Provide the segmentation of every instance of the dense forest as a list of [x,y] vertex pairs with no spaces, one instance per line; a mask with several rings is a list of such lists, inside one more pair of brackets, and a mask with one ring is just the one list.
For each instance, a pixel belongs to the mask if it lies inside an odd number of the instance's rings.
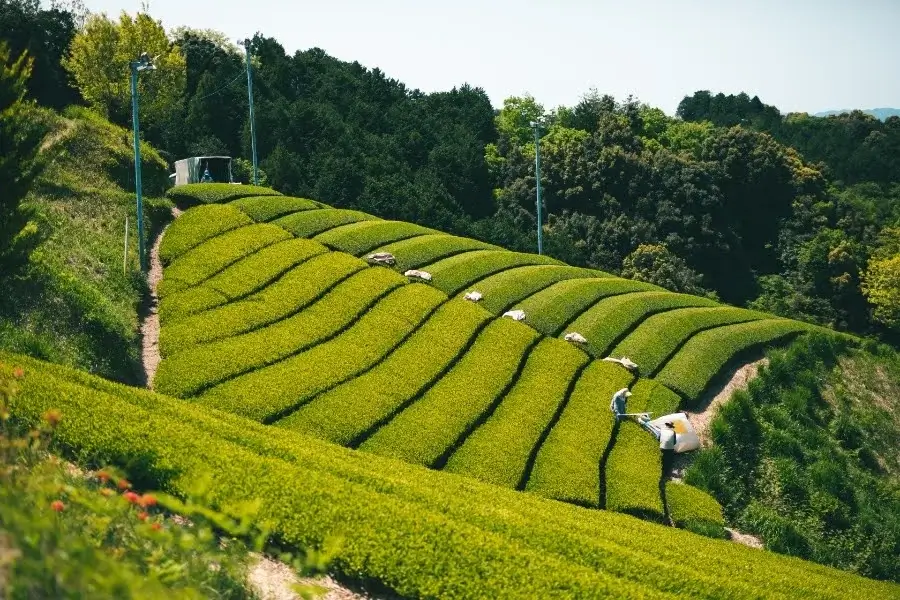
[[[823,118],[781,112],[745,94],[730,96],[701,91],[682,101],[674,118],[633,98],[618,99],[590,89],[575,106],[545,107],[532,97],[509,97],[496,109],[482,89],[468,85],[428,95],[356,62],[341,62],[317,47],[289,55],[276,40],[259,34],[250,40],[259,159],[266,182],[284,192],[419,223],[527,251],[536,249],[534,137],[530,122],[540,120],[545,252],[571,263],[596,267],[687,292],[713,295],[724,301],[896,341],[900,319],[900,117],[883,122],[859,112]],[[140,75],[142,134],[167,161],[198,154],[223,153],[238,157],[239,177],[249,180],[250,139],[244,51],[216,32],[180,28],[167,31],[149,15],[89,15],[78,3],[43,8],[37,0],[0,0],[0,40],[7,42],[13,59],[26,51],[33,65],[26,98],[57,111],[71,104],[86,105],[121,126],[131,126],[128,62],[144,51],[157,58],[157,70]]]

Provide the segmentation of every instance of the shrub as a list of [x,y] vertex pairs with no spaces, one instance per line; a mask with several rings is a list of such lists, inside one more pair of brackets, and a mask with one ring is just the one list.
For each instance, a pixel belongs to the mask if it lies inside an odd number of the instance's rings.
[[247,296],[264,288],[291,269],[315,256],[327,252],[324,247],[310,240],[300,239],[289,239],[266,247],[240,260],[201,284],[169,294],[161,299],[159,307],[160,320],[164,324]]
[[586,348],[596,357],[606,357],[613,344],[630,332],[635,326],[650,315],[672,309],[693,306],[717,306],[710,300],[694,296],[664,292],[637,292],[619,295],[599,301],[575,320],[567,329],[582,333],[587,340]]
[[673,310],[647,318],[612,350],[612,355],[617,357],[626,356],[638,364],[642,375],[648,377],[654,375],[659,369],[677,350],[684,342],[697,332],[719,326],[739,323],[767,318],[764,314],[733,307],[717,307],[715,308],[688,308]]
[[455,295],[471,284],[497,272],[514,267],[539,264],[555,264],[562,265],[557,260],[544,256],[506,251],[482,250],[458,254],[423,267],[423,269],[431,273],[433,277],[433,285],[451,296]]
[[[536,265],[509,269],[484,279],[473,286],[484,296],[480,304],[490,311],[497,313],[501,313],[523,299],[559,281],[580,278],[601,276],[600,272],[575,267],[551,265]],[[530,322],[529,316],[526,311],[526,320]],[[465,288],[462,293],[469,291]]]
[[246,214],[256,222],[267,222],[295,212],[324,208],[324,205],[316,201],[300,198],[281,196],[260,196],[243,198],[230,202],[229,205],[238,209]]
[[158,285],[157,292],[161,299],[172,292],[199,284],[241,259],[279,241],[289,239],[290,235],[282,229],[268,224],[253,224],[230,231],[210,239],[179,257],[165,269],[164,278]]
[[374,453],[399,458],[415,464],[431,466],[454,447],[489,411],[513,382],[531,347],[537,342],[537,334],[531,328],[507,319],[494,320],[483,330],[469,350],[456,365],[420,398],[364,442],[359,448]]
[[472,239],[444,234],[432,234],[420,236],[386,245],[376,250],[392,253],[397,261],[396,268],[402,272],[408,269],[415,269],[452,255],[475,250],[502,250],[502,248]]
[[313,258],[292,269],[286,274],[260,291],[243,299],[186,318],[161,328],[159,347],[163,358],[184,350],[195,345],[248,332],[286,318],[298,312],[330,290],[336,284],[366,267],[364,262],[342,253],[327,253]]
[[230,411],[260,421],[273,422],[294,411],[311,398],[359,374],[379,361],[419,326],[447,297],[426,285],[410,284],[401,287],[384,298],[339,336],[290,358],[216,386],[199,397],[199,401],[208,406]]
[[[405,283],[401,277],[385,269],[366,269],[351,276],[325,292],[318,286],[307,286],[307,296],[311,304],[304,304],[305,309],[289,317],[247,333],[196,346],[168,357],[160,363],[155,382],[155,389],[180,397],[188,397],[228,379],[277,362],[305,350],[339,332],[352,323],[384,295]],[[228,315],[240,318],[242,314],[238,311]],[[312,298],[312,293],[322,294],[318,300]]]
[[670,518],[677,527],[683,528],[708,537],[725,538],[723,509],[713,497],[699,489],[684,483],[669,481],[665,484],[666,500]]
[[396,348],[385,360],[368,372],[316,398],[301,408],[284,422],[285,427],[345,445],[351,444],[390,418],[440,377],[465,350],[471,340],[489,319],[490,314],[473,304],[453,301],[443,305],[404,343]]
[[624,370],[616,365],[595,361],[584,370],[576,384],[562,414],[538,452],[526,490],[551,498],[590,507],[598,507],[600,490],[599,464],[612,436],[614,419],[609,410],[609,400],[617,390],[629,385],[633,378]]
[[175,186],[166,191],[166,196],[180,206],[192,206],[198,204],[219,204],[246,197],[267,196],[280,196],[279,192],[268,188],[250,185],[238,185],[226,183],[198,183]]
[[251,224],[252,220],[244,214],[232,207],[220,205],[212,205],[197,207],[187,211],[177,219],[168,227],[160,245],[160,258],[163,265],[167,265],[177,258],[205,241],[228,231]]
[[451,457],[446,466],[447,470],[475,477],[483,481],[516,489],[523,484],[530,462],[552,421],[564,405],[573,382],[589,359],[581,352],[558,340],[544,338],[529,356],[522,372],[509,392],[486,422],[472,433]]
[[344,225],[361,221],[376,220],[377,217],[353,210],[325,208],[294,213],[276,220],[272,222],[299,237],[310,238],[328,230]]
[[358,256],[365,254],[375,248],[412,237],[439,233],[436,231],[416,224],[394,221],[362,221],[341,226],[317,235],[316,240],[330,247]]

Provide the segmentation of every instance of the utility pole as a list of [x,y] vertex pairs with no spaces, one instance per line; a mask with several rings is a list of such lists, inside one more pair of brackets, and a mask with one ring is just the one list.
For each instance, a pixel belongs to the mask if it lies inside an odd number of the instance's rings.
[[258,166],[254,114],[253,90],[251,57],[250,50],[250,40],[246,39],[242,42],[237,42],[245,47],[246,55],[247,83],[248,87],[249,111],[251,134],[252,155],[253,169],[253,181],[254,185],[258,185]]
[[139,108],[137,82],[138,72],[146,70],[156,70],[147,53],[142,53],[138,60],[131,61],[131,87],[133,118],[133,131],[135,166],[136,209],[137,213],[140,270],[146,271],[147,267],[144,244],[142,194],[141,159],[139,132]]
[[537,120],[530,123],[534,131],[535,151],[535,165],[536,187],[536,203],[537,225],[537,235],[538,253],[540,256],[543,252],[542,235],[542,197],[540,167],[540,124]]

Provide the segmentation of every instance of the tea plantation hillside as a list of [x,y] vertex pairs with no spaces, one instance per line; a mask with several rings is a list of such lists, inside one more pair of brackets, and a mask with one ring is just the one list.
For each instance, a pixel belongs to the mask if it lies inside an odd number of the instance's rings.
[[[19,419],[33,423],[53,407],[63,415],[54,436],[59,448],[90,463],[130,465],[134,483],[184,494],[200,479],[209,477],[213,502],[222,505],[260,499],[261,515],[279,542],[286,547],[314,547],[334,538],[340,540],[334,566],[345,576],[377,583],[404,597],[433,598],[513,597],[620,598],[900,598],[900,587],[798,560],[645,522],[627,516],[579,507],[374,455],[358,452],[225,412],[114,383],[75,370],[4,352],[0,354],[0,380],[17,379],[18,392],[12,398],[11,412]],[[595,372],[590,365],[583,374]]]
[[[155,390],[270,425],[418,465],[468,475],[491,483],[585,506],[627,512],[664,523],[675,513],[681,526],[723,535],[721,511],[703,493],[661,495],[662,464],[656,441],[632,422],[614,426],[608,403],[617,389],[632,388],[629,410],[665,414],[695,402],[727,363],[749,350],[780,342],[813,328],[805,324],[716,303],[588,269],[572,267],[543,256],[513,252],[407,223],[387,221],[360,212],[332,209],[308,200],[274,195],[246,196],[257,192],[237,186],[195,185],[171,189],[170,198],[195,205],[170,227],[160,248],[165,271],[160,287],[161,363],[154,382]],[[635,359],[641,378],[618,364],[598,360],[610,355]],[[365,259],[373,252],[390,252],[397,263],[385,268]],[[403,276],[408,268],[430,273],[430,282]],[[578,346],[563,339],[568,332],[580,332],[588,342]],[[524,322],[500,317],[510,309],[525,311]],[[484,294],[477,304],[463,298],[470,290]]]

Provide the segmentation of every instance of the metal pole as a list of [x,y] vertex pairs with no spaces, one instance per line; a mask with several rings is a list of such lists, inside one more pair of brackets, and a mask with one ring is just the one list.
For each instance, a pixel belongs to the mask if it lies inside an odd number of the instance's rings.
[[127,264],[128,246],[129,224],[129,218],[126,214],[125,231],[125,238],[123,258],[123,276],[127,274]]
[[535,156],[536,191],[537,221],[537,235],[538,253],[540,256],[543,252],[542,237],[542,197],[540,167],[540,151],[539,124],[534,123]]
[[137,72],[138,62],[131,62],[131,83],[133,122],[134,149],[135,161],[135,179],[139,251],[139,260],[142,271],[146,271],[146,264],[144,246],[143,223],[142,196],[141,161],[139,134],[139,122],[138,109]]
[[253,173],[253,179],[254,185],[258,185],[258,167],[254,115],[253,89],[252,76],[252,70],[250,48],[250,40],[246,39],[244,42],[246,53],[247,79],[248,85],[249,111],[251,134]]

